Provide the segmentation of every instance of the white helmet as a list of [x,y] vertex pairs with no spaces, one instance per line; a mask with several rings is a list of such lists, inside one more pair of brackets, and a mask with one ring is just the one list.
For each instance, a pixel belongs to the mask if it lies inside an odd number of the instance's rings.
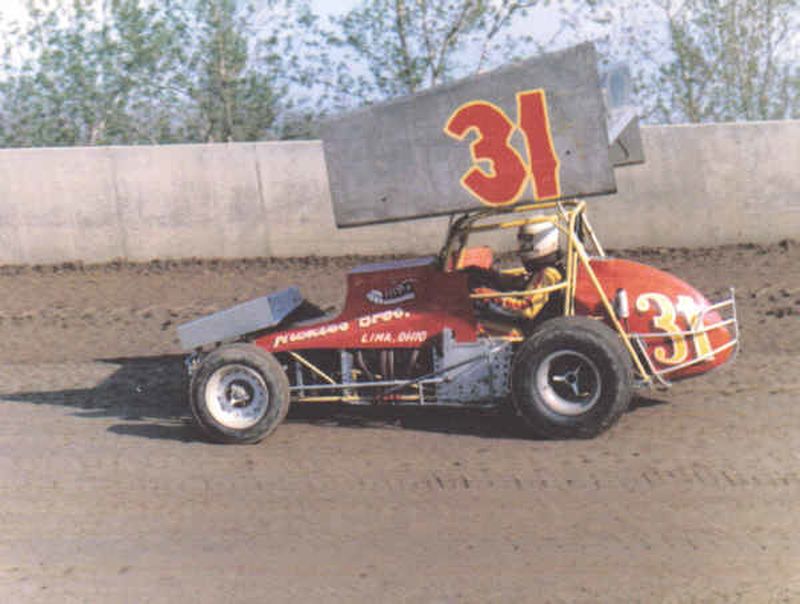
[[523,262],[535,261],[542,258],[555,254],[558,250],[559,244],[559,234],[558,230],[554,224],[550,222],[524,224],[520,227],[518,233],[518,248],[520,257]]

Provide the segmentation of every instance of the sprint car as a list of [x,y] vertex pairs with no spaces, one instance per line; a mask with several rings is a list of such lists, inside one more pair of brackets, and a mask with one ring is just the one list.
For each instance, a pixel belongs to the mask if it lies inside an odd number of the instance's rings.
[[[255,443],[271,433],[285,417],[291,404],[327,403],[508,408],[537,438],[590,438],[611,427],[627,408],[635,387],[666,387],[672,382],[701,375],[733,359],[739,340],[734,294],[714,304],[678,277],[638,262],[606,256],[588,219],[585,202],[575,200],[469,212],[452,221],[439,255],[357,267],[349,272],[343,310],[332,315],[309,316],[310,305],[295,286],[181,325],[177,333],[188,354],[190,408],[198,424],[212,440],[228,443]],[[470,292],[466,269],[472,266],[514,273],[521,269],[496,267],[491,247],[469,247],[471,234],[498,229],[510,229],[537,222],[551,222],[561,231],[561,281],[546,287],[500,293],[511,298],[547,294],[547,303],[533,320],[505,322],[484,315],[478,302],[491,294]]]

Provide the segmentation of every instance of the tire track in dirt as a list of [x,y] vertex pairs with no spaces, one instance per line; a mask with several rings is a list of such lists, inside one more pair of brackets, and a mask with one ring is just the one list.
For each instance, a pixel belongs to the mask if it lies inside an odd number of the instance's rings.
[[187,419],[182,367],[175,341],[176,324],[295,282],[312,302],[327,305],[341,301],[346,271],[362,259],[127,266],[58,271],[0,271],[6,299],[0,310],[0,336],[5,342],[0,367],[0,521],[6,530],[0,548],[0,598],[4,601],[232,601],[231,593],[255,601],[325,601],[626,602],[800,602],[800,525],[795,511],[800,494],[800,409],[796,404],[800,366],[800,245],[641,252],[640,259],[672,271],[706,293],[736,285],[744,345],[743,353],[731,369],[675,387],[670,394],[651,393],[608,434],[593,441],[553,442],[525,440],[487,416],[346,413],[334,410],[296,414],[266,442],[253,448],[217,447],[204,443]]
[[[644,494],[665,491],[696,495],[717,495],[733,492],[761,493],[778,495],[782,492],[800,490],[800,469],[775,470],[772,464],[757,466],[732,463],[725,465],[692,464],[688,465],[632,465],[617,467],[613,472],[581,472],[567,463],[561,466],[551,463],[551,471],[508,472],[498,468],[454,472],[449,470],[416,468],[414,472],[391,470],[365,472],[363,468],[341,466],[306,472],[300,468],[277,473],[270,468],[243,476],[239,473],[227,476],[217,471],[225,466],[210,464],[203,473],[192,471],[166,485],[160,483],[160,473],[176,473],[183,464],[182,455],[173,460],[105,456],[91,459],[77,458],[56,459],[52,455],[25,460],[4,454],[0,459],[0,473],[8,477],[15,472],[18,476],[35,475],[44,467],[57,465],[68,475],[79,473],[88,474],[88,480],[80,482],[55,477],[45,484],[35,485],[35,489],[50,493],[67,492],[76,494],[101,489],[110,493],[119,487],[120,478],[126,476],[141,491],[152,490],[182,492],[233,493],[250,488],[262,492],[289,494],[294,493],[338,493],[344,499],[357,498],[363,493],[434,497],[481,496],[487,493],[524,493],[542,497],[571,494],[612,493]],[[31,488],[31,484],[23,477],[21,488]]]

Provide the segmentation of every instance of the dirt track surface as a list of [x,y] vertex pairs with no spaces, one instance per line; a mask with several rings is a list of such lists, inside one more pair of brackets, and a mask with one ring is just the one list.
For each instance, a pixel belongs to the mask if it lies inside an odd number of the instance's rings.
[[249,447],[215,446],[203,441],[188,419],[175,324],[291,283],[299,283],[308,298],[323,306],[337,304],[343,293],[343,274],[357,259],[0,269],[3,302],[0,306],[0,474],[4,491],[0,503],[0,602],[524,602],[800,602],[800,244],[769,247],[735,247],[696,251],[655,250],[631,256],[676,273],[708,294],[736,285],[745,350],[732,368],[679,385],[667,393],[645,393],[614,429],[594,441],[550,442],[527,440],[502,418],[473,412],[363,411],[329,407],[299,407],[268,441]]

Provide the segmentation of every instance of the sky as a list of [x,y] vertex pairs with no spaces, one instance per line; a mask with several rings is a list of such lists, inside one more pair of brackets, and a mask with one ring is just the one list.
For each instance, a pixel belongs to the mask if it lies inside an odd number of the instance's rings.
[[316,13],[322,15],[330,15],[345,12],[357,4],[356,0],[312,0],[312,5]]
[[[532,34],[538,39],[546,39],[554,34],[558,30],[559,18],[556,8],[552,5],[545,7],[537,7],[531,10],[529,15],[524,19],[520,19],[516,29],[521,33]],[[311,4],[315,12],[320,15],[325,16],[344,13],[358,4],[358,0],[311,0]],[[24,0],[0,0],[0,13],[6,21],[15,20],[25,15]]]
[[5,18],[15,18],[21,16],[24,12],[24,2],[21,0],[0,0],[0,11]]
[[[519,21],[518,30],[535,35],[539,39],[552,35],[558,29],[559,17],[555,7],[551,5],[547,7],[538,7],[532,10],[526,19]],[[358,4],[358,0],[312,0],[311,4],[317,14],[322,15],[331,15],[344,13]]]
[[[580,41],[573,38],[554,40],[558,31],[561,18],[556,4],[541,0],[542,5],[548,4],[548,6],[539,6],[529,10],[525,17],[517,16],[515,23],[510,31],[511,35],[530,36],[539,43],[544,42],[546,47],[552,50],[556,50]],[[314,12],[324,18],[345,13],[359,4],[361,0],[309,0]],[[18,20],[23,20],[26,14],[25,0],[0,0],[0,32],[4,31],[9,24]],[[239,0],[244,3],[250,1],[258,5],[258,0]],[[566,5],[570,4],[571,0],[566,0]],[[60,0],[50,0],[50,2],[57,2]],[[49,0],[38,0],[43,3]]]

